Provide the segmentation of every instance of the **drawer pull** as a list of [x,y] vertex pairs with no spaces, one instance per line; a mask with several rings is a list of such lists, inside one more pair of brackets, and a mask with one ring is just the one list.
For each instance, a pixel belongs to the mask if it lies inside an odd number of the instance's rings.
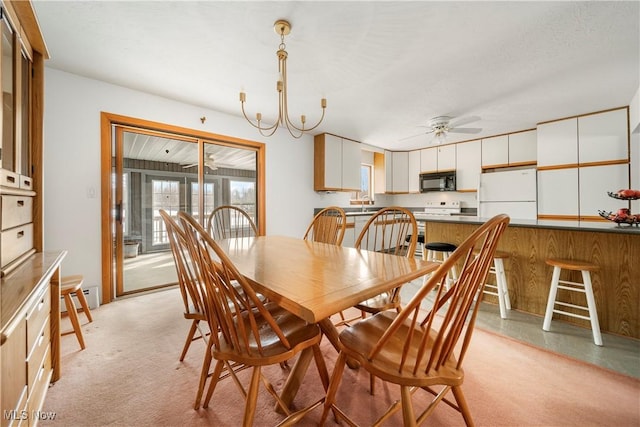
[[8,182],[13,183],[17,182],[15,181],[15,177],[11,176],[7,176],[7,178]]
[[24,231],[20,231],[17,233],[17,237],[20,238],[24,237]]
[[24,200],[19,200],[18,199],[17,204],[19,207],[23,207],[25,203]]

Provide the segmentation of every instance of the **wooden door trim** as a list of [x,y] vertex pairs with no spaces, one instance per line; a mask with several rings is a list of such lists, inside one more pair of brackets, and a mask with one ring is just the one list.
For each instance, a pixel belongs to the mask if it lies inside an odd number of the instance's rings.
[[114,274],[112,267],[115,255],[111,236],[111,208],[112,204],[111,185],[112,157],[111,153],[112,143],[112,125],[134,128],[137,130],[152,131],[179,137],[202,139],[219,144],[253,150],[256,152],[256,162],[257,210],[258,216],[256,224],[260,235],[266,234],[266,196],[265,191],[266,147],[264,143],[172,125],[105,112],[100,112],[101,130],[101,229],[102,305],[111,302],[114,298],[113,280]]

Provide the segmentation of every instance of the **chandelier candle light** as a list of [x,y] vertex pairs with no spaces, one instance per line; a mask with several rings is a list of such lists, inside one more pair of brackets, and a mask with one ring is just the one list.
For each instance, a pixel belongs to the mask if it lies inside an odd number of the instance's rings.
[[286,63],[288,54],[285,49],[284,37],[289,34],[291,30],[291,26],[289,22],[285,20],[279,20],[274,23],[274,31],[281,36],[281,42],[277,52],[279,68],[280,78],[277,82],[277,87],[279,102],[278,118],[273,125],[264,125],[262,122],[262,113],[256,113],[256,123],[252,122],[246,114],[245,109],[246,96],[245,92],[240,92],[240,100],[244,117],[250,124],[258,129],[261,135],[266,136],[272,136],[279,126],[285,126],[291,135],[295,138],[300,138],[303,134],[316,128],[322,121],[325,115],[326,103],[326,99],[322,97],[321,101],[322,115],[319,121],[312,127],[306,129],[306,116],[301,114],[301,126],[299,127],[292,123],[289,118],[287,96],[287,80]]

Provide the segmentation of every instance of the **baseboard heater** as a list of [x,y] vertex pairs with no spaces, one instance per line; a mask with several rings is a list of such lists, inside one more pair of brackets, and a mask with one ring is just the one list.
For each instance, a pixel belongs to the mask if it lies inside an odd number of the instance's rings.
[[[99,302],[98,287],[90,287],[82,290],[90,309],[94,309],[99,307]],[[70,294],[77,309],[81,309],[81,306],[74,292]],[[60,308],[60,312],[67,312],[66,306],[63,299],[65,298],[61,297]]]

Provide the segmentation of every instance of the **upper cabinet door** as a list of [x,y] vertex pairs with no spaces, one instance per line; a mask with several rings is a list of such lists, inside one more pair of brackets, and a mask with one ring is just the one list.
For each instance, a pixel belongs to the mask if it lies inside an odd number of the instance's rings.
[[361,184],[360,175],[362,159],[362,155],[361,144],[355,141],[344,139],[342,139],[342,189],[347,190],[356,191],[360,190]]
[[420,154],[421,172],[436,172],[438,169],[438,147],[434,147],[430,148],[420,149]]
[[477,191],[479,183],[479,177],[481,173],[481,141],[477,140],[458,144],[456,151],[456,186],[458,191]]
[[503,167],[508,166],[509,160],[509,137],[505,135],[482,139],[482,168],[495,167]]
[[537,161],[538,167],[551,166],[576,166],[578,163],[578,122],[576,117],[547,123],[539,124],[537,128]]
[[448,171],[455,170],[456,166],[456,144],[451,144],[437,147],[438,151],[438,171]]
[[393,183],[393,152],[385,150],[384,154],[385,164],[385,193],[392,193],[394,188]]
[[321,134],[314,137],[314,191],[338,191],[342,189],[342,139],[333,135],[327,134]]
[[622,160],[629,160],[627,108],[578,117],[579,162],[582,164],[589,163]]
[[393,193],[407,193],[409,190],[409,182],[408,178],[409,174],[408,170],[409,162],[409,152],[393,152]]
[[531,130],[529,131],[521,132],[510,134],[508,144],[509,162],[510,166],[531,165],[535,165],[537,160],[536,156],[537,152],[537,137],[536,130]]
[[409,153],[409,170],[408,181],[409,179],[408,188],[409,193],[417,193],[420,191],[419,184],[419,175],[421,171],[421,160],[420,151],[415,150],[410,152]]

